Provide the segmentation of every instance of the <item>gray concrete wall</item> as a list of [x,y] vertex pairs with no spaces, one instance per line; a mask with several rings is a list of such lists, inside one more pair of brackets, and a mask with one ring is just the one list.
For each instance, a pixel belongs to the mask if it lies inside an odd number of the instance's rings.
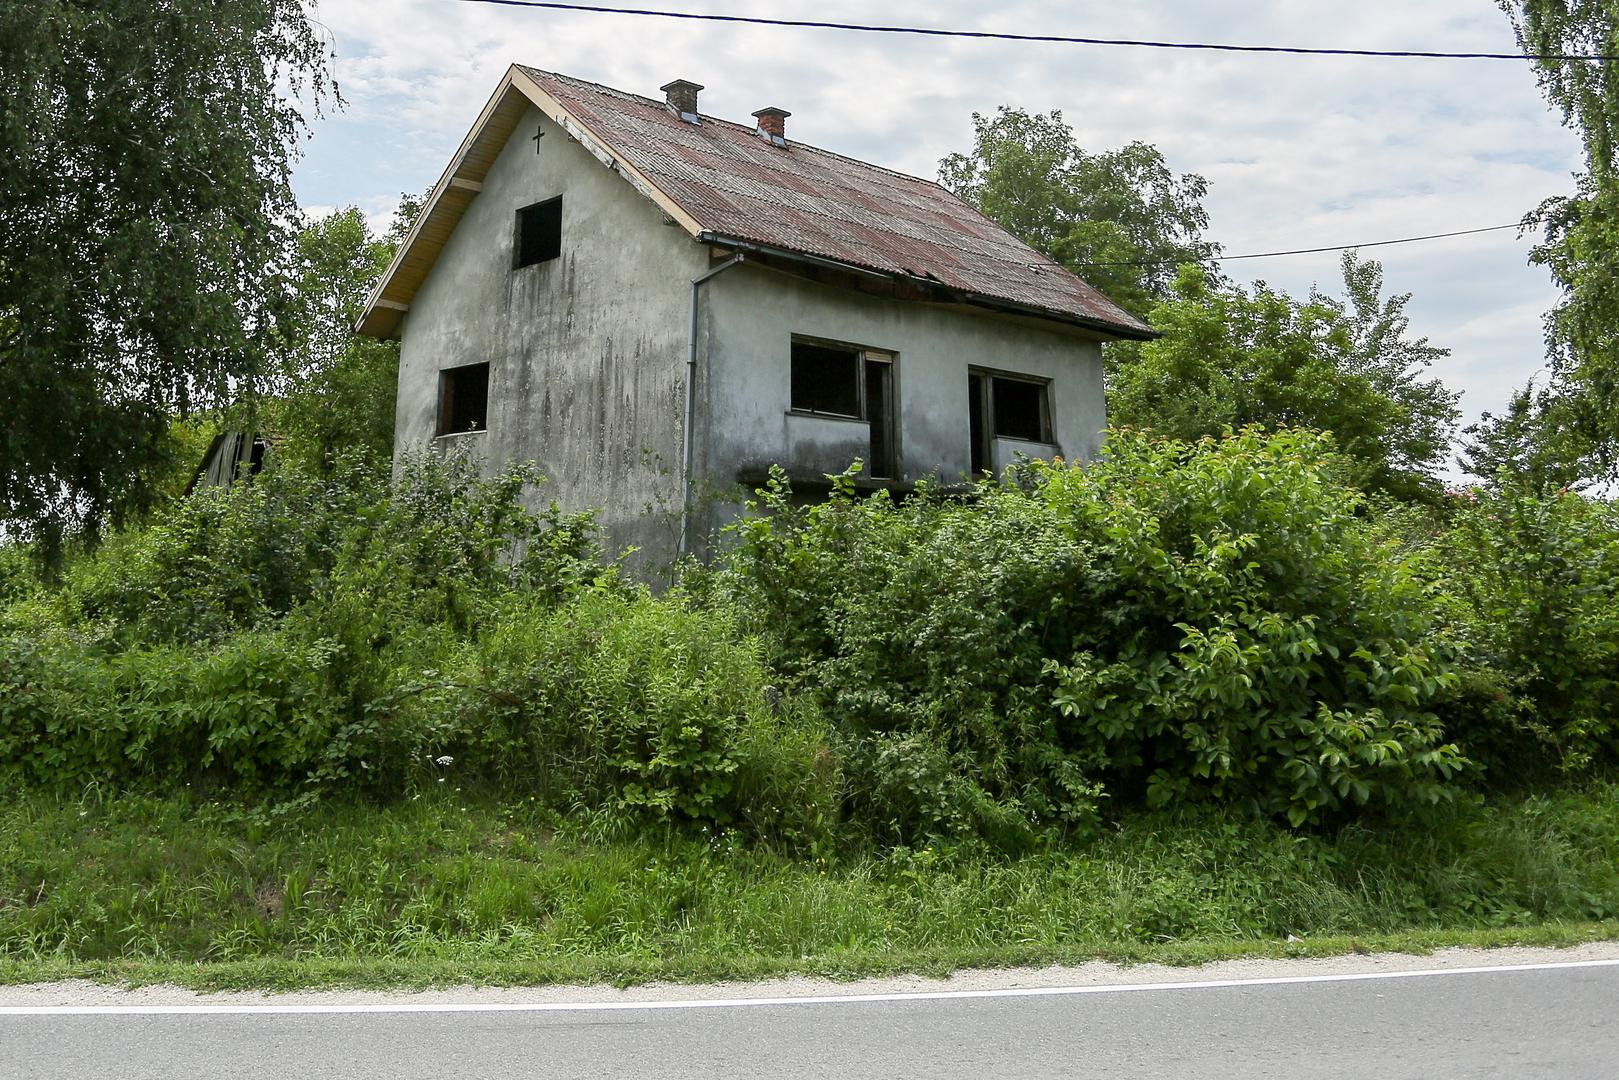
[[711,490],[702,518],[705,532],[734,514],[736,503],[714,493],[730,487],[735,495],[737,475],[764,471],[773,461],[810,475],[842,470],[855,457],[868,458],[870,431],[864,422],[790,414],[790,345],[794,334],[895,353],[900,482],[912,482],[934,473],[947,483],[962,480],[970,469],[968,368],[979,367],[1051,379],[1049,396],[1055,445],[995,440],[996,465],[1003,465],[1021,447],[1033,458],[1055,453],[1086,460],[1096,453],[1106,420],[1099,342],[1054,325],[922,303],[888,300],[826,286],[762,267],[745,265],[717,277],[704,287],[701,330],[703,358],[698,388],[707,423],[699,428],[698,464]]
[[[570,509],[599,508],[613,545],[641,547],[646,561],[672,557],[678,530],[690,281],[710,265],[707,252],[624,180],[537,111],[530,109],[487,176],[417,295],[403,323],[395,455],[410,447],[461,445],[483,456],[488,471],[514,460],[536,460],[551,482],[539,495]],[[487,433],[435,440],[439,370],[484,361],[491,363]],[[562,258],[513,270],[517,209],[562,195]],[[546,131],[536,154],[535,128]]]
[[[403,324],[395,456],[412,447],[458,448],[481,456],[489,472],[510,461],[535,460],[552,481],[539,495],[568,509],[598,509],[613,547],[636,546],[643,566],[670,560],[677,544],[690,282],[713,264],[708,251],[568,134],[531,108],[491,170],[416,296]],[[842,470],[855,457],[867,458],[870,435],[865,422],[789,414],[790,344],[794,334],[893,352],[901,483],[933,474],[954,482],[969,470],[967,368],[975,366],[1049,378],[1055,445],[1027,444],[1028,452],[1090,457],[1105,423],[1099,344],[1083,336],[1046,324],[926,304],[874,298],[743,263],[703,286],[696,470],[699,506],[693,535],[700,537],[736,513],[739,477],[781,463],[808,477]],[[439,371],[481,361],[490,363],[488,432],[436,439]],[[562,258],[513,270],[517,209],[562,195]],[[996,464],[1019,448],[997,440]],[[535,129],[547,132],[535,153]]]

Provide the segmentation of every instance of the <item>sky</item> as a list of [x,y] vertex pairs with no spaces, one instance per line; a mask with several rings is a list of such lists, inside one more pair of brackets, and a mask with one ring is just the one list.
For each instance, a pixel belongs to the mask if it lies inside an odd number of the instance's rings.
[[[765,105],[788,109],[788,137],[930,179],[945,155],[972,148],[972,116],[1006,104],[1040,112],[1060,110],[1082,146],[1095,152],[1139,140],[1157,145],[1174,171],[1207,177],[1208,236],[1231,254],[1358,243],[1516,222],[1545,198],[1569,191],[1580,162],[1578,139],[1545,103],[1527,62],[1297,57],[945,39],[811,29],[754,27],[508,7],[458,0],[320,0],[313,16],[332,47],[343,106],[315,117],[293,180],[301,202],[312,213],[353,204],[384,223],[402,192],[422,192],[435,181],[510,63],[521,62],[658,98],[658,86],[678,77],[701,83],[703,112],[743,122]],[[1490,0],[1362,0],[1353,4],[1270,0],[1113,2],[894,0],[878,5],[839,0],[638,0],[633,7],[987,31],[1319,47],[1511,52],[1517,48],[1507,19]],[[1543,365],[1542,316],[1558,296],[1547,274],[1526,261],[1535,236],[1509,231],[1365,251],[1384,262],[1386,291],[1410,294],[1412,333],[1453,351],[1433,372],[1461,393],[1464,423],[1502,404]],[[1262,280],[1302,297],[1313,285],[1341,293],[1338,254],[1228,262],[1226,271],[1239,282]]]

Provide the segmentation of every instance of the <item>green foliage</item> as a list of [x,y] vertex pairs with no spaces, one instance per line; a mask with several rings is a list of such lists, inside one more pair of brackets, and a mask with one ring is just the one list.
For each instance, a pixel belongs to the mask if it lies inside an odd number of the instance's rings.
[[406,457],[397,486],[357,466],[328,481],[291,470],[269,470],[252,483],[207,492],[175,504],[144,529],[130,531],[74,561],[58,587],[33,589],[0,612],[0,777],[61,791],[90,782],[149,785],[185,777],[208,788],[284,800],[345,785],[396,797],[425,767],[440,730],[396,724],[389,707],[415,675],[478,629],[507,596],[522,595],[534,611],[615,577],[601,562],[590,516],[525,510],[520,496],[538,477],[521,468],[484,480],[465,458]]
[[1611,504],[1501,484],[1437,508],[1365,499],[1346,481],[1356,470],[1321,433],[1245,431],[1192,443],[1119,430],[1095,464],[1025,463],[964,493],[857,498],[851,472],[821,504],[797,501],[778,474],[716,568],[656,598],[603,565],[590,516],[527,508],[537,475],[520,467],[488,479],[465,457],[406,456],[399,470],[339,457],[328,475],[272,466],[250,483],[199,493],[73,557],[58,578],[41,578],[18,546],[0,547],[0,785],[49,791],[191,789],[279,814],[339,792],[389,802],[449,783],[523,798],[612,832],[725,829],[811,851],[942,838],[988,851],[1019,852],[1094,835],[1103,817],[1206,804],[1316,830],[1445,802],[1476,758],[1494,783],[1586,775],[1619,765],[1614,711],[1619,665],[1619,523]]
[[224,402],[270,376],[288,319],[289,221],[296,217],[288,160],[306,108],[326,96],[326,54],[299,0],[40,1],[0,5],[0,256],[0,409],[7,419],[0,440],[0,524],[52,541],[78,530],[93,536],[103,521],[153,504],[175,451],[169,437],[171,417]]
[[0,782],[61,792],[94,784],[141,789],[185,784],[222,797],[255,801],[278,811],[340,791],[389,801],[449,778],[631,823],[726,826],[796,844],[815,841],[836,823],[842,778],[812,707],[780,699],[757,643],[721,608],[699,609],[679,594],[657,599],[624,583],[602,560],[590,516],[526,510],[522,499],[539,477],[522,467],[485,480],[468,458],[407,455],[398,478],[350,459],[331,477],[273,467],[249,483],[201,492],[74,560],[55,588],[21,584],[0,612]]
[[1465,429],[1465,452],[1459,462],[1466,472],[1489,485],[1513,485],[1541,495],[1587,486],[1600,472],[1600,449],[1589,438],[1588,402],[1544,386],[1537,391],[1532,384],[1514,393],[1504,414],[1483,413],[1479,421]]
[[608,808],[633,820],[748,824],[753,834],[802,837],[832,822],[836,799],[835,771],[827,769],[814,715],[780,716],[759,643],[738,633],[723,610],[697,610],[677,595],[655,600],[644,592],[597,588],[554,610],[522,602],[501,611],[479,638],[458,652],[401,710],[415,725],[442,727],[440,742],[459,768],[498,779],[505,788],[534,793],[546,806]]
[[1328,430],[1351,465],[1355,485],[1407,498],[1437,494],[1431,473],[1442,465],[1457,416],[1456,395],[1435,379],[1420,378],[1425,367],[1448,352],[1406,337],[1405,295],[1381,299],[1381,266],[1348,254],[1343,263],[1347,297],[1342,301],[1319,294],[1302,303],[1261,283],[1249,290],[1211,280],[1199,268],[1185,268],[1176,280],[1173,295],[1153,309],[1149,320],[1162,336],[1118,357],[1110,372],[1109,404],[1112,421],[1187,441],[1254,424]]
[[[390,238],[372,238],[363,213],[353,206],[307,225],[297,239],[298,268],[294,341],[282,396],[267,404],[263,427],[279,437],[277,449],[284,461],[299,468],[330,474],[341,457],[358,455],[370,463],[386,463],[392,457],[398,372],[398,344],[362,337],[354,331],[371,289],[393,256],[397,244]],[[399,218],[413,210],[408,200],[400,207]]]
[[[1549,199],[1525,220],[1543,222],[1545,238],[1531,253],[1531,263],[1546,267],[1565,295],[1546,318],[1546,335],[1561,420],[1553,432],[1572,429],[1592,452],[1563,459],[1579,467],[1583,479],[1613,478],[1619,468],[1619,285],[1619,175],[1615,158],[1619,125],[1619,78],[1614,64],[1572,60],[1537,60],[1535,64],[1543,93],[1584,141],[1586,172],[1578,176],[1574,193]],[[1525,52],[1552,56],[1583,53],[1612,54],[1619,48],[1619,5],[1610,0],[1500,0]]]
[[7,607],[20,601],[34,592],[38,584],[34,565],[27,548],[19,544],[0,542],[0,608]]
[[[351,461],[329,480],[288,469],[270,469],[250,484],[199,492],[166,508],[147,527],[118,535],[68,566],[61,586],[25,612],[0,613],[0,629],[28,630],[37,619],[123,647],[162,643],[211,642],[313,603],[325,612],[343,612],[382,633],[389,620],[469,626],[487,598],[512,587],[537,588],[553,596],[600,572],[590,517],[563,515],[553,507],[537,514],[524,509],[519,496],[541,478],[530,468],[514,467],[491,479],[480,479],[476,465],[465,458],[420,454],[404,458],[397,487],[377,467]],[[525,553],[515,562],[507,557],[515,545]]]
[[1458,701],[1446,711],[1451,729],[1490,766],[1498,784],[1524,784],[1557,771],[1575,775],[1619,766],[1619,507],[1570,493],[1540,493],[1509,485],[1459,496],[1450,527],[1436,541],[1444,610],[1470,669]]
[[725,835],[647,833],[609,839],[527,801],[488,802],[447,784],[389,808],[344,802],[263,821],[185,795],[115,797],[94,786],[79,800],[26,796],[0,801],[0,964],[14,979],[50,964],[112,962],[100,976],[264,985],[364,979],[398,982],[583,983],[611,979],[760,977],[794,971],[831,975],[1129,958],[1181,962],[1257,954],[1316,955],[1339,951],[1542,940],[1565,944],[1614,929],[1570,924],[1619,914],[1619,791],[1609,784],[1543,797],[1441,807],[1421,829],[1403,821],[1311,835],[1218,811],[1131,814],[1081,846],[1012,860],[939,846],[795,858]]
[[1173,175],[1157,148],[1138,142],[1096,155],[1081,149],[1059,111],[1037,115],[1002,105],[993,118],[974,113],[975,142],[971,154],[952,154],[940,162],[939,182],[1014,235],[1077,273],[1127,310],[1141,316],[1168,293],[1179,264],[1207,265],[1220,247],[1201,238],[1208,221],[1202,202],[1208,183],[1198,174]]
[[44,646],[21,637],[6,640],[0,657],[0,775],[39,788],[75,791],[97,783],[117,786],[186,783],[212,788],[226,786],[250,795],[289,795],[348,776],[355,734],[343,700],[328,675],[336,650],[332,642],[307,642],[284,630],[261,630],[244,633],[213,649],[155,648],[110,655],[57,641]]
[[1444,738],[1431,709],[1456,676],[1430,646],[1431,612],[1414,569],[1364,526],[1358,494],[1337,481],[1329,444],[1319,435],[1245,433],[1192,444],[1115,432],[1101,461],[1089,468],[1034,463],[1013,472],[1007,484],[982,483],[968,502],[924,495],[905,504],[841,495],[822,505],[795,508],[780,476],[762,493],[761,514],[742,522],[726,583],[778,635],[784,663],[817,695],[844,743],[855,811],[894,837],[973,832],[1005,846],[1082,826],[1095,818],[1099,796],[1158,805],[1217,799],[1300,824],[1346,814],[1365,804],[1433,803],[1466,761]]

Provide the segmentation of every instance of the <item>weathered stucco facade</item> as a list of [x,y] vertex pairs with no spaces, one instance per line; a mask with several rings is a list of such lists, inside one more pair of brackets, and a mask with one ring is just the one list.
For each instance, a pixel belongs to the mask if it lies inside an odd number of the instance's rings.
[[[615,547],[639,546],[652,555],[670,549],[677,537],[688,331],[688,281],[708,266],[708,252],[668,222],[662,212],[551,121],[532,108],[522,118],[416,295],[402,326],[395,454],[426,447],[474,453],[493,471],[510,461],[536,461],[550,482],[541,495],[571,509],[599,508]],[[487,430],[438,436],[441,370],[489,362]],[[563,250],[558,259],[514,269],[515,210],[561,195]],[[544,130],[537,153],[532,135]]]
[[[677,556],[685,520],[690,549],[700,553],[774,464],[808,487],[860,460],[880,463],[871,484],[903,491],[924,477],[959,483],[979,468],[1003,469],[1017,454],[1089,458],[1105,424],[1100,343],[1110,337],[1151,334],[1072,276],[1010,238],[934,185],[785,141],[781,110],[763,110],[759,132],[695,114],[695,84],[671,84],[669,106],[545,73],[513,68],[448,170],[371,302],[362,331],[402,338],[395,457],[419,449],[473,454],[490,473],[509,462],[534,460],[550,480],[540,499],[598,512],[613,549],[635,547],[645,573]],[[774,226],[733,220],[728,234],[704,226],[721,205],[783,214],[782,231],[796,246],[751,241]],[[891,246],[901,268],[874,271],[884,252],[828,258],[856,242]],[[677,202],[667,191],[704,177]],[[621,123],[610,139],[590,129]]]
[[872,296],[803,279],[786,272],[744,263],[705,284],[701,301],[697,473],[706,480],[699,535],[708,534],[739,509],[725,489],[752,485],[776,463],[800,484],[844,469],[855,459],[870,461],[870,421],[795,413],[791,406],[790,356],[793,338],[836,342],[893,354],[897,439],[893,486],[903,490],[926,476],[957,484],[970,477],[969,372],[975,368],[1049,379],[1051,442],[997,439],[991,468],[1002,469],[1020,454],[1088,459],[1095,453],[1106,422],[1099,341],[1063,327],[941,305]]

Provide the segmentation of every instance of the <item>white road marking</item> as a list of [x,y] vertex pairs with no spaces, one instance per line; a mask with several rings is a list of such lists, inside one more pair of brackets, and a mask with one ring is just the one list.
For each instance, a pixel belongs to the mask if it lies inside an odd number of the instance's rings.
[[0,1016],[312,1015],[333,1014],[623,1012],[696,1009],[741,1008],[1068,996],[1330,983],[1619,967],[1619,959],[1375,972],[1176,982],[812,996],[559,1003],[479,1002],[421,1002],[269,1004],[66,1005],[0,1006]]

